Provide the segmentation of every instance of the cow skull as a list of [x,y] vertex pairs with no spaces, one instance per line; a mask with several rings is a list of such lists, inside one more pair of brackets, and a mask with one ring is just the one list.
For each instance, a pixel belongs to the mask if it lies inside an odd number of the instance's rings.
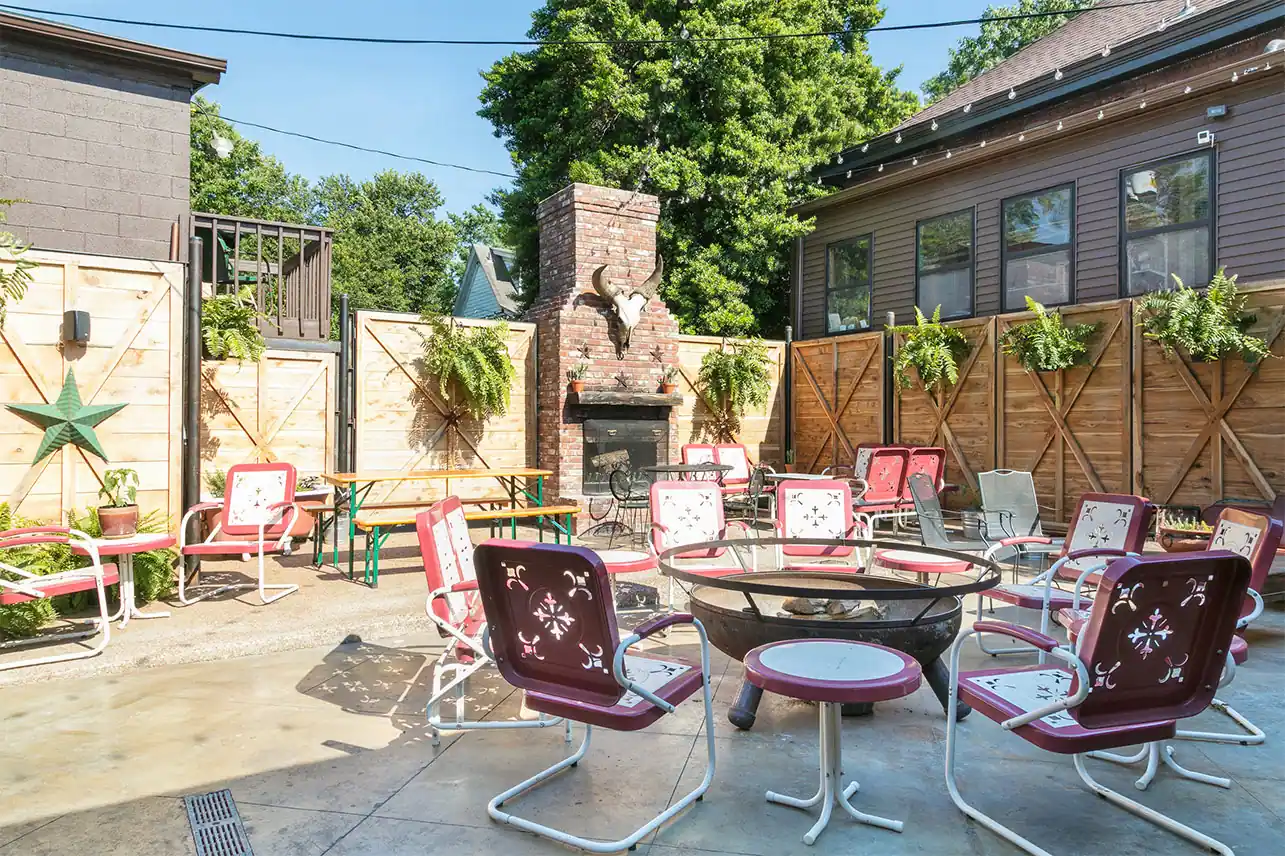
[[620,351],[628,348],[632,332],[641,320],[642,313],[647,304],[656,293],[662,279],[664,267],[663,258],[658,255],[655,269],[645,282],[636,287],[616,285],[605,279],[602,275],[608,265],[599,266],[592,274],[592,280],[595,290],[606,300],[613,305],[620,328]]

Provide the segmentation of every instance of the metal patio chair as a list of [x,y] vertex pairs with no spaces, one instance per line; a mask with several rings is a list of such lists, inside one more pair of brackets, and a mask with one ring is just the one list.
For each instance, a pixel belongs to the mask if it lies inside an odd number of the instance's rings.
[[901,501],[905,486],[909,460],[909,449],[904,447],[882,446],[872,449],[865,477],[854,477],[854,511],[864,516],[871,534],[881,520],[891,520],[894,524],[905,513]]
[[[717,464],[717,454],[714,445],[689,443],[681,446],[681,455],[682,463],[686,465]],[[720,474],[717,470],[711,469],[707,472],[691,473],[689,480],[718,482]]]
[[[234,465],[227,470],[225,493],[223,500],[200,503],[187,511],[180,524],[180,555],[185,556],[225,556],[240,555],[244,562],[257,555],[258,582],[222,585],[193,598],[189,598],[184,567],[181,562],[178,569],[178,598],[186,606],[226,591],[257,588],[262,602],[268,604],[298,590],[297,584],[266,584],[265,555],[269,553],[290,554],[292,550],[291,532],[301,511],[294,498],[297,475],[295,467],[286,462]],[[186,543],[189,521],[194,515],[213,509],[219,509],[218,521],[203,543]],[[220,533],[231,536],[231,540],[216,540]],[[268,597],[268,590],[278,590],[277,594]]]
[[742,486],[742,492],[724,495],[725,512],[740,515],[745,515],[745,519],[751,519],[757,536],[757,527],[764,500],[767,500],[769,520],[775,515],[775,499],[774,486],[766,484],[766,474],[771,469],[763,466],[755,466],[752,471],[748,482]]
[[641,542],[645,537],[647,511],[649,507],[648,490],[649,481],[637,477],[628,468],[618,468],[609,473],[609,488],[614,501],[616,511],[615,524],[609,537],[609,547],[614,546],[616,536],[623,533],[628,534],[631,541]]
[[[1003,538],[1026,537],[1044,538],[1041,517],[1032,474],[1024,471],[1001,469],[977,474],[982,504],[983,523],[988,538],[995,540]],[[1049,544],[1027,543],[1019,551],[1019,555],[1045,557],[1061,552],[1063,539],[1049,539]]]
[[[726,495],[733,496],[747,492],[755,472],[760,471],[764,474],[776,471],[768,465],[751,461],[746,445],[738,443],[721,443],[715,445],[715,463],[732,467],[723,476],[721,481]],[[760,496],[766,496],[771,501],[774,485],[767,484],[765,479],[760,487]]]
[[[611,589],[605,565],[597,554],[584,548],[497,540],[490,540],[477,547],[477,583],[486,613],[494,623],[489,642],[500,672],[509,683],[524,691],[531,710],[585,724],[583,743],[573,754],[489,800],[488,815],[495,820],[583,850],[602,853],[627,850],[706,793],[715,773],[715,742],[713,728],[706,728],[707,768],[699,784],[631,834],[614,841],[588,839],[508,813],[507,804],[585,758],[595,726],[618,731],[636,731],[653,724],[699,691],[703,700],[705,721],[713,723],[709,647],[703,625],[689,614],[673,613],[646,621],[623,640],[619,639]],[[700,639],[700,663],[630,650],[641,641],[677,623],[694,625]],[[629,775],[612,764],[603,771],[609,776]]]
[[[474,560],[474,548],[459,497],[449,496],[416,515],[416,529],[429,591],[425,606],[426,612],[441,636],[450,640],[437,662],[433,675],[432,694],[426,706],[432,743],[439,746],[441,730],[550,727],[562,721],[542,716],[535,720],[501,721],[464,721],[465,683],[468,677],[494,662],[483,641],[487,625],[478,591]],[[454,722],[442,721],[440,702],[452,691],[456,693]],[[566,725],[566,741],[570,741],[570,722]]]
[[[774,525],[776,535],[783,538],[850,539],[865,537],[865,523],[854,516],[849,482],[839,480],[815,480],[781,481],[777,491],[778,500]],[[777,546],[777,568],[782,570],[859,571],[865,566],[855,546],[824,546],[793,544],[781,544]],[[820,559],[840,559],[842,563],[829,565]],[[787,561],[786,557],[811,561]]]
[[[1049,856],[1048,852],[963,799],[956,780],[955,761],[961,734],[955,715],[961,701],[1032,745],[1057,754],[1072,755],[1076,771],[1092,792],[1144,819],[1213,852],[1234,856],[1228,846],[1098,783],[1087,771],[1083,758],[1089,753],[1173,738],[1177,720],[1196,715],[1209,705],[1225,662],[1251,572],[1246,558],[1226,551],[1122,558],[1106,568],[1077,652],[1071,652],[1045,633],[1000,621],[981,621],[957,639],[952,646],[945,776],[950,797],[964,814],[1030,854]],[[961,672],[960,653],[969,636],[982,633],[1001,634],[1026,642],[1059,662],[1038,666],[1003,667]],[[1203,583],[1203,603],[1190,597],[1192,585]]]
[[[734,526],[740,530],[743,538],[749,539],[751,533],[748,525],[740,520],[725,521],[721,490],[716,483],[701,481],[656,481],[650,487],[650,504],[652,521],[649,547],[655,556],[670,548],[710,541],[728,539]],[[756,570],[756,552],[750,542],[747,566],[742,566],[743,555],[727,559],[728,547],[721,547],[693,550],[677,553],[675,564],[690,572],[705,576],[722,576]],[[669,607],[673,609],[674,581],[671,576],[669,583]],[[696,565],[691,560],[703,560]],[[720,560],[712,565],[708,560]]]
[[[96,594],[99,616],[85,620],[86,626],[69,631],[0,643],[0,652],[28,646],[102,636],[96,645],[72,652],[0,663],[0,671],[23,667],[94,657],[104,650],[111,638],[110,622],[117,616],[108,614],[106,587],[120,582],[116,564],[103,565],[93,538],[78,530],[54,526],[38,526],[0,531],[0,606],[9,606],[93,590]],[[46,575],[36,575],[20,567],[24,551],[53,544],[76,545],[84,550],[89,560],[88,566]]]

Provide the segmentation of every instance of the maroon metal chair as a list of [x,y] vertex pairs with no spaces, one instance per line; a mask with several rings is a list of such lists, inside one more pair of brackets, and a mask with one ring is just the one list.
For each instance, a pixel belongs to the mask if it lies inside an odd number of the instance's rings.
[[[1072,755],[1077,773],[1096,794],[1152,823],[1212,851],[1234,856],[1226,845],[1101,785],[1090,776],[1082,760],[1087,753],[1174,738],[1177,720],[1197,715],[1211,704],[1222,668],[1230,658],[1230,646],[1252,571],[1247,559],[1228,551],[1118,558],[1106,569],[1076,653],[1040,631],[999,621],[979,621],[952,646],[950,700],[947,716],[946,783],[953,801],[965,814],[1030,854],[1048,856],[1048,852],[963,800],[956,781],[955,760],[960,734],[955,714],[961,701],[1036,747],[1055,753]],[[1054,664],[994,668],[962,673],[959,655],[969,636],[983,632],[1004,635],[1026,642],[1061,662]]]
[[[502,811],[504,804],[579,762],[587,752],[594,727],[633,732],[654,723],[698,691],[703,695],[705,723],[713,723],[708,641],[702,624],[688,614],[672,613],[646,621],[620,641],[609,578],[601,558],[589,550],[578,547],[490,539],[475,550],[477,584],[490,625],[489,644],[500,672],[510,684],[526,691],[526,703],[531,710],[585,724],[585,736],[577,752],[490,800],[487,811],[493,819],[591,852],[614,852],[628,849],[705,793],[716,770],[713,728],[706,728],[708,767],[702,783],[636,831],[619,840],[607,842],[579,837]],[[693,624],[700,638],[700,665],[676,658],[629,652],[635,644],[675,624]]]

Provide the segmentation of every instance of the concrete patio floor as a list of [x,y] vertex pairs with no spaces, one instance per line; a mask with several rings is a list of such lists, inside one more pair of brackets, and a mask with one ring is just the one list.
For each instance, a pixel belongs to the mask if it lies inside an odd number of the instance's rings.
[[[485,808],[488,798],[570,752],[558,728],[444,735],[440,748],[430,746],[424,712],[433,662],[442,642],[419,625],[418,632],[341,645],[346,626],[331,625],[331,644],[243,658],[74,677],[0,689],[5,714],[0,743],[0,856],[91,853],[168,856],[195,854],[181,796],[230,787],[257,854],[551,854],[571,851],[490,821]],[[872,716],[844,719],[846,775],[861,781],[856,806],[907,822],[902,835],[835,818],[813,848],[800,842],[814,814],[763,802],[766,789],[807,795],[815,789],[817,772],[816,707],[766,695],[754,730],[739,733],[725,719],[742,679],[740,664],[714,652],[715,715],[707,724],[697,698],[641,733],[597,732],[584,762],[510,807],[519,813],[585,835],[619,837],[695,786],[705,771],[705,728],[715,729],[718,772],[707,797],[642,843],[637,852],[661,856],[705,854],[1015,854],[1019,851],[963,817],[950,802],[943,780],[944,718],[927,686],[902,701],[879,704]],[[1271,608],[1250,631],[1251,658],[1222,695],[1269,733],[1260,748],[1178,742],[1178,759],[1188,767],[1234,778],[1229,791],[1177,779],[1163,772],[1140,800],[1228,843],[1241,856],[1279,854],[1285,837],[1285,614]],[[1094,797],[1080,783],[1068,759],[1042,753],[975,713],[962,725],[961,778],[966,796],[1058,855],[1197,854],[1200,850]],[[496,720],[516,716],[520,698],[490,669],[468,685],[473,714]],[[1138,770],[1089,761],[1102,782],[1131,796]],[[680,629],[655,649],[694,657],[695,635]],[[306,594],[260,610],[233,602],[229,607],[284,616],[281,606],[308,603]],[[1227,720],[1205,713],[1196,724],[1225,731]],[[971,646],[966,661],[976,666],[984,658]],[[164,621],[138,625],[151,632]]]

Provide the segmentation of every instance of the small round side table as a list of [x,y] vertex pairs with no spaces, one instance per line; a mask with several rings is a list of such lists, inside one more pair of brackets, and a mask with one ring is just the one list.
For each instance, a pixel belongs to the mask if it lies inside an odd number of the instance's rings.
[[[143,613],[137,607],[135,601],[135,583],[133,571],[133,554],[172,547],[175,543],[174,537],[166,534],[138,534],[122,538],[99,538],[93,539],[100,557],[119,556],[118,567],[120,578],[120,609],[110,620],[120,619],[120,627],[125,627],[131,618],[144,619],[170,617],[170,612]],[[87,551],[73,542],[72,551],[80,555],[88,555]]]
[[828,824],[836,802],[856,821],[901,833],[904,823],[860,812],[848,800],[860,788],[856,780],[843,787],[840,706],[849,703],[871,703],[905,697],[919,688],[922,673],[918,662],[901,652],[875,644],[843,640],[810,639],[775,642],[751,650],[744,659],[748,681],[757,687],[792,698],[820,702],[820,784],[816,795],[803,799],[767,791],[766,801],[798,808],[810,808],[821,802],[821,817],[803,837],[803,842],[811,846]]
[[642,551],[609,549],[595,551],[602,560],[609,575],[649,572],[657,570],[657,561],[654,555]]
[[874,564],[887,569],[916,573],[919,581],[924,583],[929,574],[965,574],[974,566],[968,562],[921,552],[913,549],[885,549],[875,551]]

